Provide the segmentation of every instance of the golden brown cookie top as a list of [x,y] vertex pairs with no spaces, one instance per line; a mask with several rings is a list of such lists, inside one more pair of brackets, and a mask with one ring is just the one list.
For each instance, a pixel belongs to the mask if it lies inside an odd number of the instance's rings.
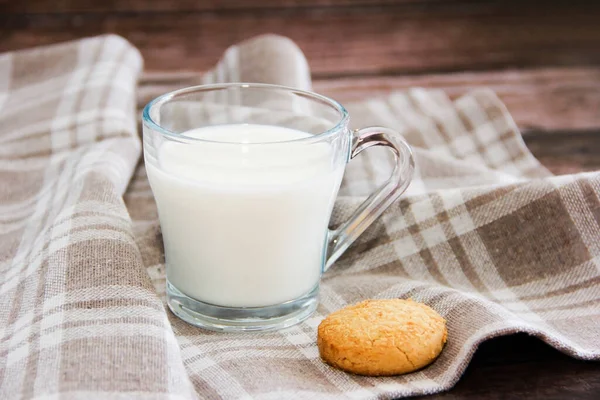
[[322,321],[318,329],[318,344],[322,357],[331,364],[352,372],[373,375],[387,375],[407,372],[423,367],[437,357],[446,341],[447,335],[444,319],[436,312],[426,305],[410,300],[394,299],[367,300],[334,312]]

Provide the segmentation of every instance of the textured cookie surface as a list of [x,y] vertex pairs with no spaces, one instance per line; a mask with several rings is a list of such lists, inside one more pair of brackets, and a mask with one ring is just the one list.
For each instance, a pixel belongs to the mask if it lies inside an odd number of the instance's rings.
[[431,363],[441,352],[447,337],[446,322],[440,315],[428,306],[411,300],[391,299],[387,300],[368,300],[334,312],[322,321],[318,328],[318,347],[322,359],[331,365],[352,373],[375,376],[393,375],[407,373],[421,368]]

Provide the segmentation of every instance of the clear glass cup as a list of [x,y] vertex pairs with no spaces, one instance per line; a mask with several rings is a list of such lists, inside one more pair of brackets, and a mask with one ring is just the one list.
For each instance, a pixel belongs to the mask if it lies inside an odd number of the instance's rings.
[[[320,277],[365,229],[389,207],[409,185],[415,165],[410,147],[398,133],[386,128],[372,127],[351,131],[348,127],[349,113],[336,101],[314,93],[276,85],[245,83],[232,83],[192,87],[165,94],[151,101],[143,110],[143,129],[144,157],[150,184],[157,204],[165,251],[168,305],[174,314],[193,325],[213,330],[230,331],[254,331],[279,329],[298,323],[311,315],[317,306]],[[366,199],[349,220],[333,231],[327,228],[346,163],[371,146],[384,146],[394,154],[395,166],[388,180]],[[240,130],[251,129],[267,132],[264,140],[246,140]]]

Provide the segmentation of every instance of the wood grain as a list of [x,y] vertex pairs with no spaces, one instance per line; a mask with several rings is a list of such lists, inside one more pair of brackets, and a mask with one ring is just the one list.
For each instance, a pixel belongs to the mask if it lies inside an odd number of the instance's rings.
[[[444,89],[452,97],[458,97],[476,88],[488,87],[496,91],[511,113],[517,124],[525,133],[530,130],[541,131],[593,130],[600,129],[600,67],[592,68],[548,68],[529,70],[522,70],[413,76],[404,77],[399,76],[360,77],[337,79],[323,79],[314,81],[314,90],[344,103],[376,97],[382,97],[395,90],[402,90],[415,86]],[[178,88],[198,84],[200,73],[194,72],[150,72],[144,74],[138,96],[138,105],[141,107],[156,96]]]
[[590,130],[588,131],[556,131],[552,132],[544,131],[532,131],[525,134],[524,137],[525,142],[530,150],[537,159],[553,173],[557,175],[578,173],[585,171],[595,171],[600,170],[600,130]]
[[314,75],[318,77],[404,73],[420,74],[437,71],[476,70],[507,67],[593,65],[600,64],[600,28],[600,3],[557,2],[545,3],[542,13],[535,1],[516,4],[512,2],[462,2],[457,5],[442,1],[428,6],[413,6],[399,5],[364,7],[278,9],[237,12],[153,12],[142,13],[0,14],[0,52],[111,32],[124,36],[141,50],[148,70],[179,70],[183,67],[202,71],[214,65],[226,47],[249,37],[269,32],[285,35],[296,41],[310,60]]
[[173,11],[206,11],[279,8],[337,7],[346,6],[364,6],[419,3],[432,3],[439,0],[200,0],[107,0],[103,1],[91,0],[59,0],[50,2],[46,0],[28,0],[22,1],[0,0],[0,6],[4,6],[4,11],[8,13],[62,13],[85,12],[146,12]]

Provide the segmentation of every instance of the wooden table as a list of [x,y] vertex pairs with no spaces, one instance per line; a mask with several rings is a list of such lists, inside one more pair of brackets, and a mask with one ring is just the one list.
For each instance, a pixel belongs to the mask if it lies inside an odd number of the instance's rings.
[[[261,33],[278,33],[292,38],[304,51],[312,67],[315,90],[344,102],[379,95],[412,86],[443,88],[455,97],[477,87],[487,86],[495,90],[503,100],[523,132],[526,143],[543,164],[557,174],[600,169],[600,1],[572,1],[365,0],[213,0],[207,1],[185,0],[59,0],[0,0],[0,52],[110,32],[124,36],[142,51],[146,64],[146,72],[141,83],[139,100],[140,106],[151,96],[185,85],[202,71],[212,67],[227,46]],[[545,399],[600,398],[600,364],[573,360],[526,334],[489,340],[481,346],[463,378],[451,391],[427,399],[534,398]]]

